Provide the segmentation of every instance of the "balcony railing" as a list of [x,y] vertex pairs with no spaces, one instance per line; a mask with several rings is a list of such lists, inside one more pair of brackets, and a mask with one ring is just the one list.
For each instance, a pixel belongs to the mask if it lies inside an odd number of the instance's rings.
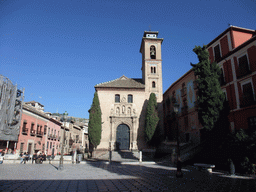
[[181,90],[181,94],[182,98],[184,96],[186,96],[187,92],[187,88],[185,87],[184,86]]
[[52,139],[52,134],[48,134],[48,139]]
[[42,137],[43,136],[43,132],[39,131],[38,131],[36,135],[38,137]]
[[35,130],[31,130],[30,133],[31,136],[35,136],[36,132]]
[[23,135],[27,135],[28,133],[28,128],[22,128],[22,133]]
[[243,95],[241,100],[240,103],[240,108],[249,107],[247,106],[255,105],[256,103],[256,99],[254,94],[250,94],[252,95]]
[[244,65],[244,66],[240,68],[241,67],[238,68],[237,73],[237,79],[241,78],[252,73],[253,72],[249,69],[248,65]]

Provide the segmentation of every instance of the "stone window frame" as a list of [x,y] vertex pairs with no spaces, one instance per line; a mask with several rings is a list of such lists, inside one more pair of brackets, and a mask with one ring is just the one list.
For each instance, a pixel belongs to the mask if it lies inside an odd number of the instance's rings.
[[115,94],[115,103],[120,103],[120,94]]
[[132,94],[128,94],[128,98],[127,96],[128,100],[128,103],[133,103],[133,95]]

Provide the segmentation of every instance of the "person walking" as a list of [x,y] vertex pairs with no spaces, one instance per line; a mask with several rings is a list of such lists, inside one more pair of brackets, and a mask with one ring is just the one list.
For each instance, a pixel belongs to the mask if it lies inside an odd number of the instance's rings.
[[32,165],[33,163],[34,161],[36,164],[37,154],[35,152],[32,157]]
[[21,160],[20,164],[22,164],[24,162],[25,165],[26,163],[25,158],[26,158],[25,154],[21,153],[20,158],[21,156]]
[[0,153],[0,164],[3,164],[4,156],[4,154]]

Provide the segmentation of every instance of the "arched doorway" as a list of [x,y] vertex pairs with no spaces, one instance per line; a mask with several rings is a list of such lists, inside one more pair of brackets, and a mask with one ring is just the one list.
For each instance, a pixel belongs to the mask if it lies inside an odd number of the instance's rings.
[[116,137],[116,149],[119,150],[129,150],[130,136],[130,130],[128,126],[124,124],[120,124],[117,128]]

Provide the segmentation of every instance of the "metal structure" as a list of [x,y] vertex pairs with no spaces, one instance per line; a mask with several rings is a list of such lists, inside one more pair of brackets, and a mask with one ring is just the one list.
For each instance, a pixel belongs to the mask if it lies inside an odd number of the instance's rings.
[[180,139],[179,130],[178,117],[178,113],[179,105],[178,103],[174,103],[174,111],[176,115],[177,127],[177,168],[176,177],[178,178],[182,178],[183,176],[183,172],[182,174],[181,168],[182,166],[181,165],[180,150]]
[[61,154],[59,165],[59,166],[58,170],[62,170],[64,169],[63,162],[64,159],[63,158],[64,149],[65,137],[65,130],[66,122],[65,122],[67,118],[68,114],[65,110],[65,113],[63,115],[64,122],[63,127],[64,125],[62,139]]
[[1,75],[0,76],[0,140],[5,141],[18,141],[18,137],[21,119],[22,113],[22,103],[24,99],[24,93],[25,89],[23,88],[22,90],[17,88],[17,85],[13,85],[13,83],[7,78]]

